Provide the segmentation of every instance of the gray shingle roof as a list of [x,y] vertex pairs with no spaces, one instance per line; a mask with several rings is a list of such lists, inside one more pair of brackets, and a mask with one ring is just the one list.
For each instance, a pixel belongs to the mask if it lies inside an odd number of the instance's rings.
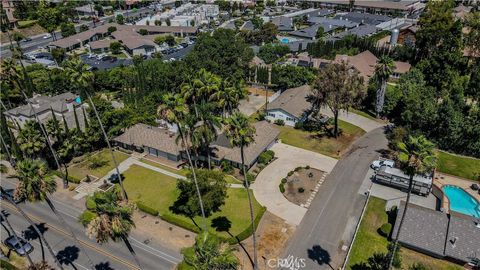
[[366,24],[375,25],[391,20],[389,16],[377,14],[364,13],[356,12],[347,12],[349,13],[339,14],[334,17],[335,19],[339,19],[346,20],[358,23]]
[[277,26],[278,27],[278,31],[292,31],[294,30],[293,23],[293,19],[288,17],[282,16],[278,16],[280,17],[275,17],[271,19],[271,22]]
[[327,18],[323,17],[310,17],[308,20],[309,23],[314,24],[320,24],[324,25],[325,32],[331,26],[336,28],[340,27],[351,28],[355,27],[359,25],[360,24],[355,22],[344,20]]
[[[44,96],[37,96],[29,98],[29,102],[31,102],[34,107],[35,111],[40,114],[52,108],[56,112],[61,113],[68,110],[67,103],[73,103],[74,107],[80,105],[74,100],[79,96],[68,92],[52,97]],[[27,104],[8,110],[6,113],[13,116],[17,116],[22,115],[26,117],[31,117],[35,115],[29,104]]]
[[450,223],[445,252],[445,255],[456,259],[469,262],[469,257],[480,257],[480,226],[476,226],[473,220],[473,218],[456,216],[453,213],[450,217]]
[[311,89],[309,85],[305,85],[299,87],[287,89],[277,98],[272,102],[268,104],[268,110],[280,109],[298,118],[301,118],[305,112],[307,110],[311,107],[311,103],[306,100],[307,96],[311,93]]
[[331,39],[336,40],[337,40],[341,39],[348,35],[354,35],[360,37],[364,37],[369,36],[377,32],[378,28],[376,26],[372,25],[361,25],[359,26],[340,33],[332,37]]
[[[409,205],[398,240],[402,244],[418,248],[424,251],[432,253],[440,257],[443,257],[444,253],[445,240],[447,235],[448,219],[447,215],[441,212],[432,210],[415,205],[409,203]],[[404,202],[402,201],[398,211],[394,229],[392,235],[395,238],[404,209]]]
[[324,31],[325,32],[329,32],[333,31],[339,27],[337,26],[331,25],[320,23],[322,24],[315,24],[306,28],[294,31],[289,34],[291,35],[306,38],[314,39],[316,36],[317,31],[319,27],[323,27]]

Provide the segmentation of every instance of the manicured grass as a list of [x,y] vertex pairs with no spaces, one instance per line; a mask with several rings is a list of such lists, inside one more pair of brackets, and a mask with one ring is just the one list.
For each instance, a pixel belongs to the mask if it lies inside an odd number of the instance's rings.
[[[124,177],[124,185],[129,197],[133,200],[141,201],[145,204],[159,211],[160,216],[167,214],[175,217],[191,226],[194,226],[192,220],[183,216],[173,214],[169,209],[179,195],[179,191],[176,187],[176,179],[134,164],[133,166],[123,173]],[[248,203],[246,191],[242,188],[228,188],[228,197],[220,212],[215,213],[208,218],[208,225],[211,226],[211,220],[220,216],[225,216],[231,223],[230,234],[236,235],[248,228],[250,221],[248,210]],[[261,207],[255,199],[253,203],[255,213],[259,213]],[[230,238],[229,234],[225,232],[216,232],[220,237]],[[199,225],[201,225],[201,218],[197,216],[194,220]],[[213,232],[215,232],[214,228],[208,227]]]
[[339,158],[338,151],[342,152],[344,150],[357,138],[363,135],[365,131],[358,127],[349,123],[339,120],[339,127],[342,131],[342,134],[336,139],[328,136],[318,137],[316,132],[310,132],[286,126],[278,126],[280,133],[279,137],[283,143],[323,154],[335,158]]
[[[100,178],[106,175],[110,171],[114,168],[114,163],[112,159],[111,155],[108,149],[104,149],[96,155],[100,156],[103,159],[107,160],[108,164],[102,167],[94,169],[89,169],[89,159],[87,158],[82,162],[68,167],[68,171],[69,175],[73,177],[81,180],[87,175],[93,175]],[[129,157],[128,155],[119,151],[114,151],[114,155],[117,162],[119,165],[123,161]]]
[[226,175],[226,179],[227,183],[234,184],[242,184],[242,181],[238,180],[238,179],[231,175]]
[[37,20],[21,20],[23,21],[18,21],[18,26],[21,27],[28,27],[33,25],[36,24]]
[[[479,177],[480,171],[480,159],[478,159],[456,155],[442,151],[438,151],[438,155],[437,170],[444,173],[461,177],[473,180],[480,181]],[[475,180],[475,176],[477,177]]]
[[[364,262],[375,253],[387,253],[388,240],[377,232],[377,230],[380,226],[388,221],[388,216],[385,210],[385,205],[386,201],[375,197],[370,197],[370,198],[366,211],[362,220],[354,243],[353,244],[348,263],[348,269],[352,269],[352,266],[359,263]],[[450,262],[443,260],[434,258],[403,247],[401,249],[402,269],[408,269],[408,267],[415,263],[421,263],[429,269],[434,270],[459,270],[464,268]]]
[[375,121],[379,121],[371,112],[367,111],[359,110],[354,108],[350,108],[349,111],[350,112],[354,113],[367,118]]
[[140,161],[145,163],[159,168],[177,174],[184,176],[186,176],[189,170],[185,169],[180,169],[180,170],[167,166],[161,164],[147,159],[140,159]]
[[118,58],[119,59],[126,59],[127,57],[123,52],[119,52],[121,53],[115,54],[111,53],[110,55]]

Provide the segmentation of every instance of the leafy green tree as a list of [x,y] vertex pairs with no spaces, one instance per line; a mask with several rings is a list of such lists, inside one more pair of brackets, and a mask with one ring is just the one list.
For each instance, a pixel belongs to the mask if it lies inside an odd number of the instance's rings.
[[84,32],[90,29],[89,28],[87,25],[83,24],[81,26],[80,24],[79,32]]
[[184,260],[179,266],[186,265],[194,269],[203,270],[233,270],[238,268],[239,262],[235,256],[231,247],[227,244],[223,243],[214,235],[206,233],[197,236],[193,247],[183,249],[182,252],[184,256]]
[[383,110],[388,79],[392,75],[395,68],[395,64],[391,58],[387,56],[381,56],[375,68],[375,78],[380,82],[380,87],[377,91],[377,95],[376,102],[375,111],[378,117]]
[[340,110],[347,110],[356,104],[359,104],[365,93],[365,86],[363,82],[363,78],[358,75],[358,73],[353,73],[346,63],[335,64],[331,64],[319,71],[312,88],[312,93],[308,99],[312,104],[313,113],[317,113],[322,106],[327,106],[332,112],[334,116],[334,136],[338,138],[338,117]]
[[317,29],[315,38],[318,40],[319,39],[323,39],[325,35],[325,32],[323,27],[321,26]]
[[254,27],[254,29],[259,29],[261,28],[263,24],[263,20],[262,18],[258,16],[254,16],[251,20],[252,23]]
[[165,42],[170,46],[174,46],[176,43],[175,38],[171,35],[167,35],[165,38]]
[[61,15],[59,11],[55,8],[50,8],[43,5],[41,5],[41,6],[38,10],[37,14],[38,18],[38,24],[43,27],[46,31],[52,35],[54,41],[55,39],[56,41],[55,31],[61,22]]
[[73,23],[62,23],[60,26],[61,30],[61,34],[63,38],[70,36],[77,34],[76,33],[75,27]]
[[246,90],[241,82],[233,82],[229,80],[223,80],[220,86],[217,91],[216,91],[210,96],[209,101],[212,101],[216,103],[218,108],[222,109],[222,117],[226,117],[227,115],[233,113],[234,109],[238,107],[240,99],[247,95]]
[[38,123],[34,121],[27,121],[23,127],[20,131],[17,138],[20,148],[25,155],[32,158],[40,156],[40,153],[44,151],[46,147],[46,140],[42,135]]
[[399,235],[401,231],[404,219],[409,206],[410,198],[413,186],[413,177],[418,174],[431,174],[436,165],[437,159],[434,150],[434,144],[426,139],[423,135],[418,136],[409,136],[402,142],[398,143],[397,148],[398,150],[397,157],[400,167],[405,174],[409,176],[409,183],[406,201],[394,240],[394,245],[390,253],[390,260],[389,267],[393,264],[395,253],[397,248]]
[[63,48],[53,48],[51,51],[52,56],[54,59],[58,64],[62,63],[66,56],[66,50]]
[[466,49],[467,47],[467,52],[471,55],[479,55],[480,53],[480,12],[478,11],[476,12],[470,12],[467,16],[465,22],[465,27],[467,27],[468,31],[469,32],[465,35],[465,39],[464,41]]
[[107,30],[109,34],[113,33],[113,32],[117,31],[117,27],[113,26],[109,26]]
[[109,46],[111,51],[113,54],[119,54],[122,47],[121,43],[116,41],[111,43],[110,44]]
[[242,161],[241,168],[243,173],[244,179],[244,184],[247,194],[249,205],[251,224],[253,244],[254,261],[253,265],[254,269],[258,269],[257,250],[255,228],[254,212],[252,203],[251,194],[249,190],[249,182],[247,179],[247,174],[246,170],[244,149],[254,142],[254,138],[256,131],[249,121],[248,117],[241,113],[236,112],[230,117],[225,119],[225,124],[224,128],[226,137],[229,139],[230,143],[233,147],[240,147],[241,161]]
[[91,238],[96,239],[97,243],[105,243],[110,240],[117,241],[122,240],[127,247],[139,268],[141,269],[141,264],[131,244],[129,243],[128,236],[131,230],[135,225],[132,217],[134,209],[134,205],[131,203],[126,203],[122,202],[121,191],[115,188],[106,192],[95,192],[91,198],[90,196],[90,201],[93,202],[89,210],[90,211],[95,214],[89,222],[87,226],[87,235]]
[[170,18],[167,18],[166,20],[166,24],[167,26],[171,26],[171,22]]
[[261,47],[260,48],[258,55],[261,59],[265,61],[266,64],[270,64],[275,62],[276,61],[291,52],[288,46],[280,44],[268,43]]
[[123,15],[119,14],[116,16],[116,22],[121,25],[122,25],[126,22],[124,22],[124,18]]
[[272,70],[272,84],[276,85],[277,88],[281,90],[297,87],[307,84],[311,84],[315,78],[315,74],[309,69],[302,67],[287,65],[285,66],[273,65]]
[[142,29],[144,28],[140,29],[139,29],[138,33],[141,35],[147,35],[148,34],[148,30],[146,29]]

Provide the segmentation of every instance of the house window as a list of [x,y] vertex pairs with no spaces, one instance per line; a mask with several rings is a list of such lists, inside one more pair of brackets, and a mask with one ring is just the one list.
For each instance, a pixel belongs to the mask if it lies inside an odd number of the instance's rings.
[[295,121],[295,119],[288,117],[286,117],[286,120],[289,121]]
[[274,117],[275,117],[275,114],[273,113],[268,113],[269,116]]

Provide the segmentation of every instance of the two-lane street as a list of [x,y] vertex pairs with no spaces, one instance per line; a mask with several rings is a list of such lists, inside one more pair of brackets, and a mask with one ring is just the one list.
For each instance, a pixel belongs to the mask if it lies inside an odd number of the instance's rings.
[[[60,222],[52,212],[46,203],[21,203],[19,205],[37,225],[58,256],[62,258],[66,269],[91,269],[86,256],[75,244],[67,228],[64,228]],[[83,248],[95,265],[95,269],[138,269],[131,255],[123,242],[111,242],[104,244],[99,244],[86,236],[85,229],[78,221],[78,217],[81,212],[81,210],[56,200],[53,201],[57,209],[65,220],[73,230],[75,234],[80,241]],[[145,238],[132,232],[130,236],[129,241],[141,262],[142,269],[173,269],[177,263],[181,261],[181,256],[178,252],[170,250],[155,243],[151,240],[144,244]],[[42,256],[41,247],[38,238],[33,230],[29,229],[29,224],[15,209],[12,205],[2,200],[1,203],[1,210],[8,215],[8,219],[17,233],[31,242],[34,247],[33,257],[35,261],[40,261]],[[2,186],[5,188],[12,188],[14,184],[11,179],[2,179]],[[45,258],[54,265],[53,259],[45,248]],[[2,241],[9,235],[6,233],[2,233]]]
[[295,233],[284,253],[284,259],[290,255],[296,258],[305,259],[306,266],[298,269],[337,269],[342,266],[347,251],[341,249],[344,245],[348,246],[352,239],[356,223],[359,219],[366,197],[363,192],[359,191],[368,172],[370,163],[379,156],[379,152],[387,147],[387,141],[382,127],[367,133],[353,144],[350,150],[343,159],[338,162],[323,184]]

